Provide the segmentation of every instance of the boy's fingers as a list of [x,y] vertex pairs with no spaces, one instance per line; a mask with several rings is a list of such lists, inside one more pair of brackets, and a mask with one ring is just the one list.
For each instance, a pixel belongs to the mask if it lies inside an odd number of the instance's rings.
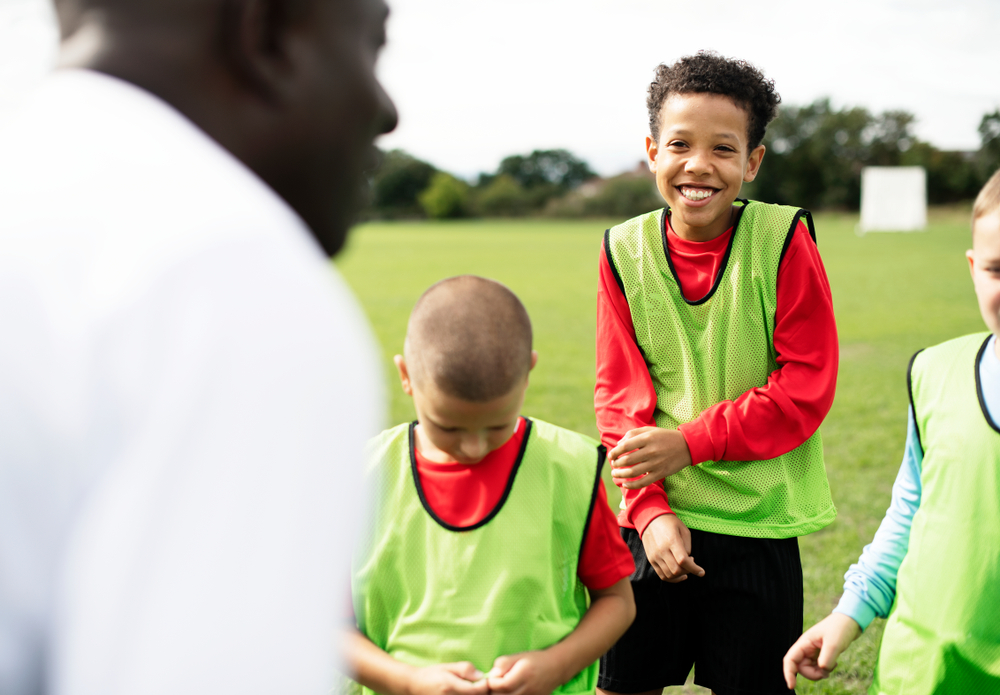
[[485,676],[470,662],[459,662],[446,665],[445,668],[457,676],[468,681],[480,681]]
[[628,445],[626,446],[619,446],[611,450],[608,454],[608,459],[612,468],[620,468],[628,464],[629,459],[628,455],[638,451],[639,450],[636,446]]
[[705,570],[695,563],[694,558],[690,556],[686,556],[680,565],[683,570],[702,578],[705,574]]
[[452,690],[459,695],[486,695],[490,691],[488,681],[484,679],[473,682],[459,678],[456,682],[451,685]]
[[828,672],[832,671],[836,668],[838,659],[840,652],[834,640],[830,639],[824,641],[818,657],[816,661],[818,667]]
[[612,467],[612,476],[616,478],[625,478],[625,479],[637,477],[647,472],[649,465],[647,462],[629,457],[625,457],[624,462],[619,466]]
[[829,670],[819,667],[816,663],[816,656],[820,646],[807,635],[803,635],[790,647],[783,660],[783,670],[785,675],[786,683],[790,689],[794,689],[796,671],[811,680],[818,680],[829,676]]
[[789,690],[794,690],[796,683],[797,664],[790,660],[789,656],[787,654],[783,660],[783,672],[786,685]]
[[503,655],[495,659],[493,666],[489,673],[486,674],[487,678],[494,679],[504,676],[513,666],[517,662],[517,657],[513,655]]
[[802,638],[800,637],[789,649],[783,659],[783,668],[786,684],[789,690],[794,690],[799,664],[806,657],[802,647]]

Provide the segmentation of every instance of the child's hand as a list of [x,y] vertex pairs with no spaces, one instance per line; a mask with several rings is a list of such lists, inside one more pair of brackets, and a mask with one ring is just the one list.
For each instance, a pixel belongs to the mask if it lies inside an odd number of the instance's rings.
[[663,514],[650,522],[643,533],[642,540],[648,561],[661,580],[676,583],[686,579],[689,572],[699,577],[704,576],[705,572],[690,555],[691,549],[691,537],[689,529],[673,514]]
[[841,613],[832,613],[801,635],[788,651],[783,660],[783,667],[786,683],[789,689],[794,689],[797,672],[814,681],[828,677],[837,664],[838,657],[861,633],[861,628],[855,620]]
[[513,655],[499,657],[495,660],[493,669],[487,674],[487,682],[491,693],[501,693],[513,695],[548,695],[561,685],[559,665],[554,663],[552,659],[542,651],[532,651]]
[[489,688],[484,674],[477,670],[471,662],[458,662],[431,666],[415,670],[410,681],[408,690],[411,695],[487,695]]
[[680,431],[653,427],[644,427],[629,431],[607,455],[612,469],[612,476],[616,479],[626,479],[622,485],[630,490],[644,487],[673,474],[691,465],[692,461],[688,447]]

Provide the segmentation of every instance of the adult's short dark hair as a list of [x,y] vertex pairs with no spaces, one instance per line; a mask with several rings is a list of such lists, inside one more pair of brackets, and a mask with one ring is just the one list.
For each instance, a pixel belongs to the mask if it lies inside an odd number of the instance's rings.
[[726,58],[709,51],[702,51],[697,54],[683,57],[672,65],[661,64],[657,67],[655,77],[648,90],[647,103],[650,131],[654,140],[659,141],[661,113],[663,102],[671,95],[701,93],[716,94],[729,97],[748,114],[748,141],[750,151],[762,142],[767,124],[776,117],[781,98],[775,90],[773,80],[766,79],[762,72],[747,61]]
[[408,326],[405,351],[411,378],[419,385],[429,382],[446,394],[471,402],[485,402],[510,393],[527,375],[531,368],[532,328],[527,311],[515,294],[500,282],[476,276],[467,275],[449,278],[436,283],[423,294],[412,311]]

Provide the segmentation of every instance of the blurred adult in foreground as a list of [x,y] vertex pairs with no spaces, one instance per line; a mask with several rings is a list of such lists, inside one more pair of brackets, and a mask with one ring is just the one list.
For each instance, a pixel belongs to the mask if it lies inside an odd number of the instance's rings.
[[364,441],[382,425],[382,396],[374,343],[352,297],[327,260],[343,243],[375,135],[395,126],[395,110],[373,75],[387,11],[381,0],[63,0],[57,4],[63,37],[61,65],[0,134],[0,694],[49,693],[327,693],[336,663],[333,636],[347,593],[349,546],[361,502],[355,473]]

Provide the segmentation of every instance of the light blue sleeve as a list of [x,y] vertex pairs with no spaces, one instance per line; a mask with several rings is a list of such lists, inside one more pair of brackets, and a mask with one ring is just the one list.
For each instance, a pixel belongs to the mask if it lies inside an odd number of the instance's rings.
[[912,520],[921,500],[921,469],[923,453],[917,436],[912,406],[908,414],[907,437],[902,464],[892,489],[891,504],[871,543],[865,547],[857,564],[852,565],[845,575],[844,593],[834,612],[843,613],[854,619],[864,631],[876,616],[887,617],[894,600],[898,570],[907,550]]

